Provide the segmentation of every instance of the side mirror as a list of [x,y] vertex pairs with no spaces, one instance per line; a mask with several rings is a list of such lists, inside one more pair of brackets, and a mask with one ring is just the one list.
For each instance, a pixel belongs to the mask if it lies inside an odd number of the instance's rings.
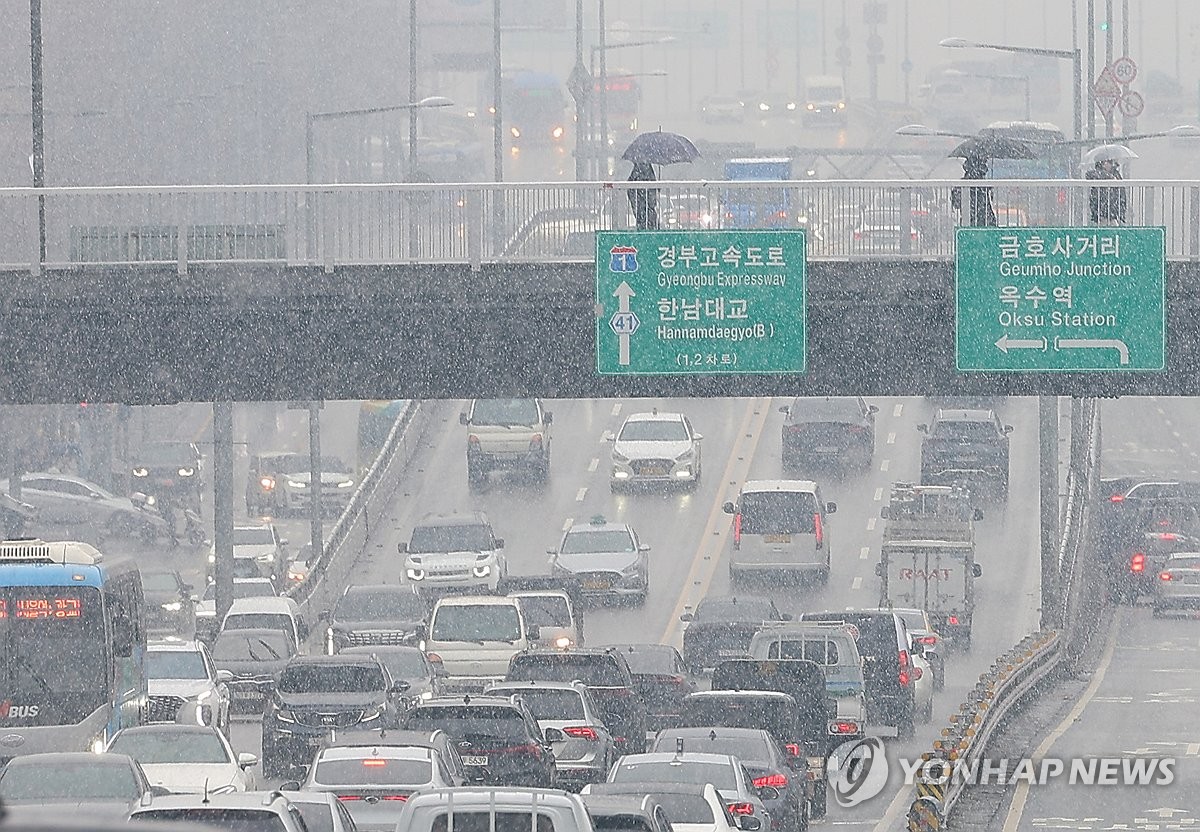
[[464,426],[469,424],[469,420],[467,415],[464,411],[459,414],[459,423]]
[[765,801],[770,801],[778,799],[780,795],[779,791],[776,787],[766,786],[757,790],[760,798]]
[[1013,431],[1013,426],[1009,425],[1005,425],[1003,429],[1003,433],[1007,436]]
[[544,732],[545,739],[547,743],[561,742],[565,740],[565,733],[560,729],[552,727],[547,727]]
[[876,405],[868,405],[868,413],[872,415],[878,413],[879,409]]
[[502,549],[506,546],[503,538],[494,538],[494,545],[496,549]]
[[410,682],[406,680],[394,680],[389,692],[389,693],[398,695],[406,693],[410,690],[411,686]]
[[778,412],[788,415],[790,414],[790,407],[786,406],[781,406],[778,408]]
[[831,515],[837,513],[837,506],[836,502],[826,502],[825,513]]
[[696,433],[693,436],[694,441],[702,441],[704,437],[703,436],[702,434]]
[[535,624],[526,626],[525,636],[527,640],[535,641],[539,640],[541,636],[540,631],[540,626]]
[[189,600],[194,604],[200,602],[200,598],[198,594],[192,593],[189,596]]
[[691,612],[685,612],[680,615],[680,621],[685,622],[690,622],[694,620],[694,614]]
[[233,681],[235,677],[232,671],[225,669],[219,669],[216,673],[216,681],[219,683],[228,683]]
[[285,781],[278,786],[278,791],[301,791],[301,784],[297,781]]
[[172,793],[168,788],[158,785],[151,785],[149,793],[153,797],[165,797],[171,795]]
[[875,563],[874,570],[874,574],[878,577],[883,577],[883,562]]
[[976,508],[973,512],[972,519],[975,521],[982,521],[984,518],[984,513],[983,509]]
[[972,571],[973,577],[978,578],[982,576],[982,568],[980,564],[976,563],[972,567]]
[[780,613],[780,620],[785,621],[792,621],[794,616],[790,613]]
[[549,411],[544,411],[543,421],[545,425],[550,425],[553,421],[553,414]]
[[287,547],[289,542],[287,538],[280,538],[278,541],[278,545],[281,547]]
[[638,549],[639,552],[647,552],[651,550],[650,545],[646,544],[639,544]]
[[735,504],[731,501],[727,501],[722,504],[722,511],[727,514],[736,514],[736,508]]
[[744,832],[760,832],[762,824],[760,820],[755,816],[739,816],[737,821],[738,829]]
[[245,769],[249,768],[257,764],[259,760],[257,755],[246,752],[242,752],[237,754],[237,763],[240,768]]
[[397,545],[397,554],[408,554],[408,542],[398,542]]

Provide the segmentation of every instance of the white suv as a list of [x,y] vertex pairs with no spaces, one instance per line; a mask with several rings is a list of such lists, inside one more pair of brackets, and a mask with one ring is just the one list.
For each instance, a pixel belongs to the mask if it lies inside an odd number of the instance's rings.
[[442,589],[496,592],[507,575],[507,560],[503,553],[504,540],[496,537],[486,514],[478,511],[459,515],[428,515],[414,528],[409,541],[397,544],[397,551],[404,556],[405,578],[423,594],[435,592]]
[[490,471],[497,469],[526,469],[543,481],[548,478],[551,458],[551,435],[552,413],[545,409],[540,399],[477,399],[472,401],[467,411],[460,414],[460,423],[469,428],[466,453],[469,485],[478,487],[487,481]]

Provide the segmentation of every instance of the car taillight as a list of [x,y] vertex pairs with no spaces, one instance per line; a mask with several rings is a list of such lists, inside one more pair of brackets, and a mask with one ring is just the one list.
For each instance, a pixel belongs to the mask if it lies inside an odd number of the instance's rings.
[[937,641],[937,637],[933,635],[925,635],[925,636],[916,637],[916,641],[924,645],[936,645]]
[[754,809],[753,804],[746,802],[728,804],[727,807],[731,814],[736,815],[748,816],[754,814]]
[[440,666],[444,664],[442,658],[439,654],[433,653],[427,653],[426,658],[431,663]]
[[954,614],[949,615],[947,620],[949,625],[958,625],[959,621],[958,617]]
[[275,480],[271,477],[261,477],[259,481],[261,488],[268,491],[272,490],[275,486]]
[[742,519],[741,512],[734,515],[733,530],[733,544],[735,549],[739,548],[740,546]]
[[901,650],[899,653],[899,681],[902,687],[909,685],[910,675],[908,671],[910,665],[910,658],[907,650]]
[[1123,494],[1115,494],[1109,497],[1111,503],[1120,503],[1124,501],[1125,497]]
[[338,795],[338,800],[343,801],[352,801],[363,800],[362,796],[356,795]]
[[798,743],[786,743],[785,749],[789,756],[796,757],[801,756],[802,750]]
[[542,434],[538,433],[532,436],[530,440],[530,448],[540,448],[543,443],[543,438]]
[[1174,579],[1174,577],[1172,573],[1164,571],[1159,576],[1160,580],[1165,581],[1170,581]]
[[840,720],[829,723],[829,732],[832,734],[846,735],[859,733],[859,726],[855,721]]
[[814,527],[815,544],[818,549],[823,548],[823,530],[821,516],[819,513],[814,513]]
[[779,773],[772,774],[756,778],[752,781],[755,788],[773,787],[774,788],[787,788],[789,780],[786,775]]
[[590,726],[572,726],[561,729],[565,736],[584,739],[590,741],[595,741],[599,738],[596,729]]
[[1144,553],[1138,552],[1131,557],[1130,566],[1130,571],[1134,573],[1142,573],[1145,569],[1145,563],[1146,557]]
[[1178,539],[1178,535],[1173,532],[1163,532],[1155,535],[1159,540],[1166,541],[1175,541]]
[[471,433],[468,437],[468,444],[470,447],[479,448],[480,446],[480,441],[478,436]]
[[392,801],[407,802],[408,796],[406,795],[384,795],[379,798],[385,801]]
[[914,242],[918,240],[918,232],[914,230],[910,232],[910,239]]
[[386,767],[387,763],[386,759],[372,758],[367,758],[362,761],[362,765],[365,767]]

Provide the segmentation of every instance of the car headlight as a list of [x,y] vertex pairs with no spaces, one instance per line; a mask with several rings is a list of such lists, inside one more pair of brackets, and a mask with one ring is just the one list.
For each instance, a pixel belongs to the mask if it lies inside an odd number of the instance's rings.
[[105,753],[107,745],[104,735],[102,734],[93,739],[89,747],[90,751],[95,754],[101,754]]
[[621,569],[620,574],[624,577],[631,577],[639,573],[640,569],[639,564],[635,562]]
[[134,468],[132,472],[134,477],[143,478],[148,476],[149,472],[146,468],[138,467],[140,468]]
[[279,709],[275,711],[275,718],[282,722],[289,723],[295,723],[296,721],[295,715],[289,711],[284,709]]
[[795,102],[789,102],[787,105],[787,109],[790,111],[794,111],[796,109],[796,105]]
[[760,102],[758,106],[760,111],[766,112],[770,110],[770,105],[765,102]]
[[292,567],[290,567],[288,573],[288,579],[297,582],[302,581],[307,577],[308,573],[307,569],[303,569]]
[[210,552],[208,556],[208,562],[211,564],[215,564],[216,558],[215,552]]
[[676,457],[676,461],[684,461],[691,460],[694,456],[694,448],[690,448]]
[[423,569],[410,568],[406,570],[406,574],[409,580],[414,581],[422,581],[425,576]]
[[362,723],[373,721],[377,719],[381,716],[381,709],[375,707],[365,709],[361,721]]
[[292,480],[288,480],[287,484],[289,488],[298,489],[303,489],[308,487],[308,483],[303,481]]
[[434,698],[434,692],[429,690],[423,691],[420,695],[420,699],[428,701]]
[[195,696],[195,701],[199,703],[203,702],[213,697],[213,690],[209,689],[202,692]]
[[340,489],[353,487],[355,483],[353,480],[344,480],[346,481],[339,482],[336,487]]
[[180,467],[177,472],[180,477],[187,478],[192,477],[195,473],[195,469],[190,467]]
[[573,643],[570,637],[564,635],[556,638],[553,645],[557,648],[565,650],[572,646]]
[[476,565],[472,570],[473,575],[478,578],[485,578],[489,576],[491,572],[491,566],[486,564]]
[[268,491],[273,490],[276,484],[274,477],[264,476],[259,479],[259,484],[262,489]]
[[161,604],[161,608],[166,611],[173,612],[179,612],[182,608],[182,601],[173,601]]

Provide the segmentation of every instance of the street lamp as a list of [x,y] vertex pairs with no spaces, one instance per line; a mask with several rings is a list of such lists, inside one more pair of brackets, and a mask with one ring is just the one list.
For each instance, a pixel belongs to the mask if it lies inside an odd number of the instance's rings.
[[[450,99],[442,96],[430,96],[416,102],[378,107],[313,113],[306,114],[306,161],[307,183],[313,184],[314,176],[314,129],[317,121],[322,121],[401,111],[410,111],[414,120],[418,110],[453,106],[454,102]],[[415,168],[416,136],[414,129],[409,136],[409,157],[410,169]]]
[[1072,61],[1073,77],[1073,133],[1076,140],[1082,139],[1082,102],[1081,98],[1082,78],[1082,58],[1080,49],[1056,49],[1018,46],[970,41],[962,38],[952,37],[939,41],[940,46],[948,48],[984,48],[1013,53],[1050,57]]
[[[607,148],[608,138],[608,100],[607,91],[608,79],[606,55],[609,50],[621,48],[629,48],[670,43],[677,39],[669,34],[658,38],[609,44],[604,41],[604,31],[602,27],[601,32],[601,44],[591,46],[589,65],[593,78],[597,75],[596,68],[596,58],[600,56],[599,69],[600,103],[600,141],[598,145]],[[589,132],[594,140],[595,126],[589,110]],[[597,163],[601,157],[597,152]]]
[[1024,86],[1025,121],[1031,121],[1031,89],[1030,80],[1027,75],[995,74],[966,72],[955,69],[948,69],[944,74],[951,77],[984,79],[1006,81],[1022,81]]

